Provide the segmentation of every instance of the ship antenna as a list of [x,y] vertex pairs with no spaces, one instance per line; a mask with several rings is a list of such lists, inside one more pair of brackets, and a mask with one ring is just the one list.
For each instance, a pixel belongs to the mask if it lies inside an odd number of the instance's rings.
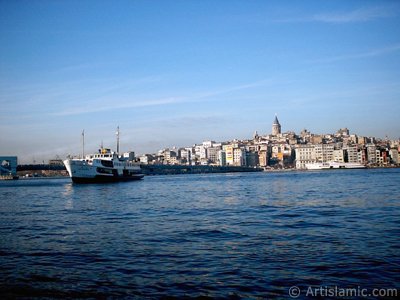
[[83,129],[82,134],[82,160],[84,158],[85,146],[84,131]]
[[117,153],[119,156],[119,136],[120,134],[119,127],[118,125],[116,134],[117,138]]

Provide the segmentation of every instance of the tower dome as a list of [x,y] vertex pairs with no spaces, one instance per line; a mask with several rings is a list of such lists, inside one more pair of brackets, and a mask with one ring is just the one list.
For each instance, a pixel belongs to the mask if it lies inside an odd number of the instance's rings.
[[281,126],[278,120],[277,115],[275,115],[275,117],[274,121],[272,125],[272,135],[277,135],[281,133]]

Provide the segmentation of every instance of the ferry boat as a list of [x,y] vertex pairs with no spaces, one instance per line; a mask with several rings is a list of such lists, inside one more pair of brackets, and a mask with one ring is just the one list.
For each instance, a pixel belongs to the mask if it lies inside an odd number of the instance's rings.
[[[117,152],[113,152],[109,149],[103,148],[99,149],[99,153],[84,155],[84,149],[82,152],[82,158],[69,158],[63,161],[69,175],[74,183],[94,183],[113,182],[137,180],[142,179],[144,176],[139,165],[132,161],[133,157],[125,157],[119,155],[119,129],[118,127],[117,136]],[[84,132],[82,133],[83,141],[83,150],[84,148]]]
[[367,168],[363,165],[358,163],[352,163],[346,162],[348,163],[337,162],[331,161],[333,162],[317,162],[313,163],[305,164],[306,169],[311,170],[319,170],[338,169],[360,169]]

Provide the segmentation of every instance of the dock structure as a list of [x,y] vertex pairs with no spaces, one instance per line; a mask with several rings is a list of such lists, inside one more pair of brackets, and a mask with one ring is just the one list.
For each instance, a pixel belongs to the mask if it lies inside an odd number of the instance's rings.
[[12,179],[16,177],[17,175],[17,169],[18,161],[17,156],[0,156],[0,179]]
[[[216,166],[194,165],[154,165],[140,164],[143,174],[148,175],[162,175],[185,174],[194,174],[217,173],[222,173],[245,172],[259,172],[264,170],[261,168],[248,167],[234,166]],[[65,171],[65,166],[63,165],[40,164],[40,165],[18,165],[18,171],[22,172],[27,171]]]
[[193,166],[177,165],[141,165],[142,172],[146,175],[161,175],[184,174],[193,174],[216,173],[220,173],[243,172],[259,172],[264,170],[260,168],[245,167],[235,166],[207,166],[197,165]]

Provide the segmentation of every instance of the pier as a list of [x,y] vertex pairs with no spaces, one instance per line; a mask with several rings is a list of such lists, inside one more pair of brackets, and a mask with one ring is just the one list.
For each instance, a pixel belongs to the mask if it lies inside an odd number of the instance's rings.
[[[189,165],[148,165],[142,164],[141,166],[142,172],[146,175],[164,175],[187,174],[196,174],[219,173],[249,172],[259,172],[264,170],[261,168],[248,167],[234,166],[219,166]],[[64,165],[36,164],[38,165],[18,165],[17,169],[19,173],[23,176],[26,174],[33,174],[35,173],[47,176],[57,175],[60,176],[67,176],[66,171]]]
[[245,172],[258,172],[264,170],[261,168],[248,167],[234,166],[219,166],[187,165],[141,165],[142,172],[146,175],[161,175],[184,174],[195,174],[218,173]]

